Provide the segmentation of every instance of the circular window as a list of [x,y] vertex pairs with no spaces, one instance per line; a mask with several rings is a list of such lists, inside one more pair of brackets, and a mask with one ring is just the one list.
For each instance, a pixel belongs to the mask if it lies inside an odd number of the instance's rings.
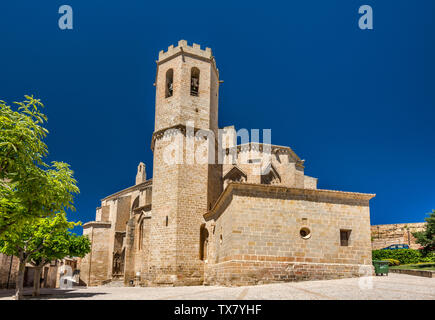
[[304,227],[300,229],[300,236],[304,239],[309,239],[311,237],[311,233],[310,229],[309,229],[305,227]]

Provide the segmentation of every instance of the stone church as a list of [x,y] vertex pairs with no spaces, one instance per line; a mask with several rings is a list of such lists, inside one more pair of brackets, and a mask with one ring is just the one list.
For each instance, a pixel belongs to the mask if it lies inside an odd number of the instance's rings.
[[[156,75],[155,128],[151,140],[151,149],[153,153],[153,178],[148,180],[144,163],[138,165],[135,184],[104,198],[96,212],[96,220],[83,225],[83,232],[92,242],[92,250],[83,260],[81,266],[81,279],[89,286],[104,284],[114,280],[123,281],[125,285],[240,285],[312,279],[331,279],[372,274],[369,201],[376,195],[359,193],[317,189],[317,179],[304,174],[304,163],[290,147],[256,142],[238,143],[235,126],[218,129],[218,97],[220,81],[215,59],[210,48],[203,49],[197,44],[189,45],[182,39],[177,45],[159,53]],[[174,163],[167,160],[169,148],[174,139],[186,140],[193,135],[193,142],[211,141],[205,152],[209,161],[195,162],[183,161]],[[199,150],[195,143],[192,151],[182,147],[180,158],[186,159]],[[207,137],[194,135],[200,131],[210,133]],[[218,155],[223,155],[223,161],[218,161]],[[193,124],[189,130],[188,122]]]

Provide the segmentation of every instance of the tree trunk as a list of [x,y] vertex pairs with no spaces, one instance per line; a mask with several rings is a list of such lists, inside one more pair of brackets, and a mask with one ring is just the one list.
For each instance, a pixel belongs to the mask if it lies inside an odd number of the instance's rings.
[[18,272],[17,276],[15,294],[14,299],[17,300],[21,300],[23,297],[23,286],[25,269],[26,263],[26,259],[21,255],[20,254],[20,259]]
[[35,297],[41,296],[40,295],[40,285],[42,266],[36,266],[35,269],[34,273],[33,290],[32,296]]

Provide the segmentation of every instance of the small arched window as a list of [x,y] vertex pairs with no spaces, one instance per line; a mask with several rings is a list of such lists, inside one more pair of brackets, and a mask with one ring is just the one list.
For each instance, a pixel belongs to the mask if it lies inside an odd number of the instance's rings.
[[205,224],[202,224],[200,228],[200,243],[199,254],[200,260],[206,260],[207,258],[208,244],[208,240],[209,234]]
[[139,196],[137,196],[133,202],[132,207],[132,211],[134,214],[134,210],[139,207]]
[[166,73],[166,78],[165,93],[165,97],[167,98],[172,96],[173,94],[173,73],[174,75],[173,69],[169,69]]
[[199,94],[199,83],[200,71],[198,68],[194,67],[191,70],[191,87],[190,92],[191,96],[198,96]]

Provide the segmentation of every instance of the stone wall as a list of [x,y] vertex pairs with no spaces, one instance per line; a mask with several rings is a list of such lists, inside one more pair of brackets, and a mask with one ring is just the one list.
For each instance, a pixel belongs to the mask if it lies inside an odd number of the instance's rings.
[[111,222],[89,222],[83,225],[83,234],[88,236],[91,241],[91,252],[82,259],[81,264],[81,278],[86,285],[90,286],[99,285],[108,280],[108,276],[111,272],[112,266],[109,261],[109,246],[112,245],[109,240],[111,235],[109,231],[111,227]]
[[[167,52],[159,55],[158,66],[156,80],[156,102],[155,125],[155,131],[163,130],[176,124],[181,124],[185,125],[187,121],[193,121],[196,128],[207,129],[211,129],[217,138],[217,118],[218,114],[217,105],[219,81],[218,74],[211,51],[212,50],[203,50],[197,47],[194,48],[187,45],[186,41],[181,40],[175,48],[173,46],[169,47]],[[190,96],[191,72],[193,67],[200,69],[199,86],[199,92],[198,96]],[[166,96],[166,79],[167,71],[173,69],[173,94],[169,97]]]
[[225,150],[223,158],[223,170],[224,186],[226,186],[230,180],[226,175],[235,166],[243,172],[246,177],[244,180],[249,183],[256,184],[262,183],[262,176],[269,176],[271,181],[267,184],[279,185],[288,187],[317,189],[317,178],[309,177],[304,175],[304,161],[299,158],[291,148],[287,147],[252,142],[234,146],[236,133],[234,126],[224,127],[224,132],[222,136],[222,145]]
[[129,194],[128,196],[121,197],[118,199],[116,219],[115,227],[115,231],[121,232],[125,231],[126,224],[130,217],[130,211],[132,203],[132,198]]
[[[204,145],[205,138],[193,137],[197,130],[212,131],[217,138],[217,109],[219,78],[214,59],[210,49],[202,50],[198,45],[188,46],[186,41],[181,40],[176,47],[170,46],[166,52],[161,51],[157,62],[155,130],[152,140],[152,148],[154,155],[152,205],[152,214],[150,234],[149,269],[147,275],[150,279],[150,284],[171,284],[176,285],[201,284],[203,280],[203,263],[199,257],[199,238],[201,226],[204,222],[203,216],[212,205],[221,189],[219,168],[205,163],[200,163],[195,157],[197,149]],[[191,73],[194,67],[200,71],[198,96],[191,95]],[[167,73],[173,70],[173,95],[167,95]],[[195,128],[189,132],[185,125]],[[172,146],[177,148],[169,151]]]
[[[104,198],[93,222],[84,225],[84,233],[90,236],[93,250],[82,261],[82,278],[89,285],[98,285],[112,278],[113,252],[118,266],[119,253],[125,254],[124,267],[124,283],[128,285],[132,282],[144,285],[188,285],[204,283],[204,269],[207,283],[244,284],[282,280],[319,279],[360,275],[362,268],[371,271],[369,200],[373,195],[317,190],[317,178],[304,176],[304,162],[289,147],[271,146],[272,154],[270,173],[254,172],[256,164],[243,162],[241,158],[248,154],[254,160],[262,158],[263,146],[255,142],[232,147],[240,149],[235,163],[227,163],[222,166],[195,161],[196,150],[204,145],[205,138],[192,136],[200,130],[214,134],[217,139],[219,74],[210,48],[202,49],[197,45],[190,46],[182,39],[177,46],[170,46],[167,51],[161,51],[157,62],[155,126],[151,146],[154,156],[152,191],[151,180],[145,181],[144,171],[138,170],[136,185]],[[340,229],[352,230],[349,245],[340,247]],[[191,74],[199,72],[199,90],[191,94]],[[302,240],[300,232],[302,227],[310,229],[310,236]],[[229,170],[237,163],[241,169],[233,175]],[[243,180],[246,184],[230,182]],[[237,178],[241,171],[244,179]],[[205,154],[211,156],[211,149]],[[226,179],[221,178],[230,172]]]
[[[134,240],[139,236],[134,233],[139,230],[136,225],[143,212],[147,212],[148,219],[150,218],[152,187],[151,188],[152,180],[142,181],[144,177],[142,177],[138,184],[127,188],[108,196],[101,201],[101,207],[97,208],[96,213],[96,221],[86,223],[83,227],[83,233],[89,236],[91,240],[92,250],[83,260],[81,270],[81,277],[86,284],[91,286],[98,285],[113,280],[114,275],[116,279],[123,278],[127,284],[134,279],[135,272],[142,270],[144,268],[136,268],[136,256],[138,254]],[[137,261],[141,261],[145,264],[146,259],[141,252],[141,256]],[[138,167],[138,175],[141,174],[144,176],[144,172],[139,172],[139,170],[145,170],[141,165]],[[118,269],[122,265],[122,271],[116,270],[116,274],[114,274],[114,263]],[[128,223],[131,219],[132,225],[130,225],[132,233],[129,233]],[[116,254],[117,261],[113,262]],[[131,246],[127,246],[131,239]],[[128,277],[124,277],[126,272]]]
[[425,230],[426,223],[405,223],[397,224],[375,225],[371,226],[371,232],[372,246],[373,250],[381,249],[393,244],[405,244],[409,245],[413,249],[417,249],[421,247],[421,245],[416,243],[412,233]]
[[[44,279],[41,283],[41,288],[59,288],[59,266],[63,263],[67,262],[72,266],[72,271],[81,268],[78,264],[80,258],[69,259],[69,257],[61,260],[56,260],[44,266],[41,272],[41,279]],[[11,266],[11,257],[0,253],[0,289],[10,288],[9,289],[15,288],[16,284],[19,263],[19,259],[17,257],[13,257]],[[24,287],[33,287],[34,273],[35,267],[28,262],[25,269],[23,283]],[[74,266],[70,263],[74,261]],[[78,276],[76,280],[80,280]],[[8,277],[9,279],[9,286],[8,283]]]
[[[202,284],[203,272],[202,261],[199,260],[199,237],[200,227],[204,220],[202,215],[206,213],[208,208],[208,182],[210,177],[208,164],[167,164],[163,157],[167,146],[173,142],[163,139],[156,139],[154,151],[154,169],[152,203],[152,214],[150,234],[150,252],[149,271],[153,284]],[[177,132],[172,138],[184,141],[185,135],[181,132]],[[184,160],[186,156],[185,149],[181,154]]]
[[[16,278],[18,270],[19,263],[19,259],[15,257],[11,258],[12,257],[0,253],[0,289],[3,289],[8,287],[10,288],[14,288],[15,286]],[[9,287],[8,284],[8,277],[9,279]]]
[[[211,244],[206,269],[206,282],[214,284],[233,284],[242,285],[278,281],[313,279],[328,279],[357,276],[371,271],[371,257],[369,200],[373,195],[320,190],[313,190],[231,183],[221,199],[222,207],[206,215],[210,226]],[[348,246],[341,246],[340,230],[351,230]],[[310,233],[306,239],[299,234],[302,228],[308,229]],[[210,225],[212,219],[214,226]]]
[[309,189],[317,189],[317,183],[318,179],[313,177],[307,176],[305,174],[304,179],[304,188]]
[[140,276],[139,280],[141,285],[145,285],[152,280],[149,276],[148,272],[149,268],[149,264],[150,240],[149,238],[151,225],[151,213],[148,215],[142,216],[138,223],[138,228],[136,236],[137,240],[136,239],[135,262],[135,272],[140,272]]

